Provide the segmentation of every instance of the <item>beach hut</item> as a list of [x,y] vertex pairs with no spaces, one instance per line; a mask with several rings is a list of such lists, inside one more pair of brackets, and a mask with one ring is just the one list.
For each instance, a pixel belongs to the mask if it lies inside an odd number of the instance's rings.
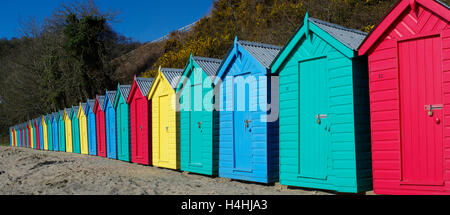
[[38,118],[37,117],[36,121],[39,131],[39,148],[40,150],[44,150],[44,137],[43,137],[44,135],[42,121],[42,117]]
[[10,146],[14,146],[14,142],[13,138],[14,134],[13,127],[11,127],[9,128],[10,140]]
[[73,152],[76,153],[81,154],[80,137],[80,130],[79,132],[80,126],[79,128],[80,125],[78,117],[78,114],[80,110],[79,106],[73,106],[71,110],[70,117],[72,124],[72,138]]
[[107,148],[106,141],[106,136],[105,132],[106,132],[105,112],[103,108],[104,108],[105,96],[97,96],[94,108],[94,113],[96,117],[96,121],[97,141],[97,155],[103,157],[107,157],[107,151],[106,146]]
[[52,137],[53,147],[53,151],[59,151],[59,130],[58,117],[59,113],[57,112],[56,112],[52,113],[51,123],[52,125]]
[[33,119],[32,122],[33,141],[33,149],[40,149],[39,136],[39,127],[37,121],[37,119]]
[[23,135],[22,124],[19,124],[17,127],[18,137],[18,141],[17,146],[19,147],[23,147]]
[[15,126],[14,127],[14,137],[16,138],[15,143],[14,147],[15,145],[15,147],[19,147],[20,143],[20,139],[19,126],[17,125]]
[[278,86],[271,86],[270,73],[270,65],[281,49],[279,46],[244,41],[240,41],[236,38],[220,68],[214,84],[220,88],[221,97],[216,99],[223,107],[219,114],[220,125],[219,144],[219,176],[222,177],[264,183],[270,183],[278,181],[278,118],[273,116],[277,111],[277,107],[270,108],[272,89],[275,93]]
[[178,82],[183,72],[183,69],[164,68],[160,68],[154,82],[148,97],[152,105],[152,140],[152,153],[153,165],[155,166],[172,169],[180,169],[179,131],[179,119],[175,104],[176,97],[175,90],[177,87]]
[[47,135],[48,135],[47,131],[46,116],[42,116],[41,119],[42,133],[43,149],[44,150],[48,151],[48,140]]
[[279,54],[271,68],[273,75],[279,76],[279,113],[280,183],[284,185],[323,189],[355,193],[367,191],[372,189],[370,152],[370,134],[367,63],[366,57],[358,57],[357,50],[367,34],[363,32],[305,16],[304,22]]
[[22,135],[21,128],[21,124],[19,124],[16,127],[17,144],[17,147],[21,147],[22,145]]
[[32,148],[33,146],[32,140],[33,140],[32,136],[32,132],[31,121],[28,121],[26,124],[26,128],[27,144],[27,148]]
[[117,151],[118,159],[124,161],[131,162],[131,158],[130,127],[130,115],[129,106],[127,102],[131,89],[131,85],[121,85],[119,84],[117,88],[118,89],[114,101],[114,107],[116,110],[117,134]]
[[105,112],[105,124],[107,151],[107,157],[113,159],[117,159],[117,134],[116,127],[117,129],[116,122],[116,112],[114,106],[115,97],[117,92],[115,91],[108,91],[107,89],[105,96],[104,108]]
[[80,142],[80,146],[81,154],[87,155],[89,154],[88,139],[87,117],[86,115],[87,107],[87,103],[80,103],[80,107],[78,112],[77,115],[79,122],[79,130]]
[[47,150],[49,151],[53,151],[53,143],[52,126],[52,114],[47,114],[49,115],[46,115],[44,119],[45,119],[45,126],[47,142]]
[[[198,57],[191,56],[178,85],[176,91],[180,98],[184,102],[180,102],[180,154],[181,170],[191,172],[208,175],[218,175],[218,158],[219,154],[218,135],[219,130],[218,127],[218,112],[214,111],[214,105],[212,102],[213,91],[214,87],[213,83],[220,65],[222,61],[218,59]],[[209,104],[205,100],[211,101]]]
[[63,118],[65,126],[65,138],[66,152],[70,152],[73,153],[73,137],[72,132],[73,134],[72,127],[72,123],[71,116],[72,108],[65,108]]
[[146,165],[152,165],[152,132],[151,122],[152,118],[151,107],[151,103],[148,99],[148,95],[152,86],[154,79],[150,78],[139,78],[135,77],[134,80],[127,103],[129,104],[130,110],[130,117],[131,131],[130,135],[131,141],[131,162]]
[[66,133],[65,135],[66,130],[65,119],[64,121],[65,115],[65,110],[60,110],[58,113],[57,120],[58,118],[58,147],[59,151],[64,152],[66,152]]
[[368,56],[372,150],[373,184],[375,193],[380,194],[450,194],[450,168],[448,148],[450,144],[450,121],[448,117],[450,106],[450,37],[450,7],[440,1],[432,0],[402,0],[397,3],[367,37],[359,49],[359,56]]
[[88,99],[86,111],[87,120],[88,136],[88,143],[89,155],[93,155],[96,156],[97,154],[97,136],[96,121],[96,117],[94,111],[96,110],[94,109],[95,105],[96,99]]

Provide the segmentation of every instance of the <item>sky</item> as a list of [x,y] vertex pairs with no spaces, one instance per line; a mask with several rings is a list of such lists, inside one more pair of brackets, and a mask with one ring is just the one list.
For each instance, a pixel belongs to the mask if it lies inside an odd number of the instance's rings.
[[[116,18],[118,21],[112,24],[115,31],[125,36],[141,42],[148,42],[159,38],[173,31],[190,24],[198,20],[208,14],[212,8],[213,0],[95,0],[97,6],[103,11],[108,11],[109,9],[120,13]],[[35,18],[40,21],[45,17],[51,16],[55,8],[59,7],[64,2],[71,2],[75,0],[0,0],[0,38],[4,38],[21,37],[20,29],[21,23],[25,22],[31,18]]]

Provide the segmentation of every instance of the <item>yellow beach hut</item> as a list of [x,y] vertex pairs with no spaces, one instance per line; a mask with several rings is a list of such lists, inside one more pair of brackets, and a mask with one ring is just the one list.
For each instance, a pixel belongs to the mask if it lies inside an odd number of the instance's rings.
[[43,137],[43,142],[44,150],[48,151],[48,137],[47,128],[48,128],[46,123],[45,116],[42,116],[41,121],[42,129],[43,129],[42,133]]
[[73,148],[72,129],[72,124],[70,116],[72,109],[73,108],[66,108],[64,111],[64,117],[63,119],[65,123],[65,127],[66,147],[66,152],[73,152]]
[[172,169],[180,169],[180,164],[179,135],[177,135],[179,131],[178,126],[179,126],[175,103],[176,95],[175,90],[179,80],[183,73],[183,69],[160,68],[157,76],[151,89],[148,97],[151,101],[152,107],[152,157],[154,166]]
[[29,147],[30,146],[29,148],[33,149],[34,147],[34,138],[33,138],[35,130],[34,130],[33,126],[33,122],[32,120],[28,122],[28,124],[30,135],[29,133],[30,139],[30,143]]
[[87,155],[89,154],[88,143],[88,137],[87,120],[86,111],[87,107],[87,103],[80,103],[80,107],[77,116],[79,120],[79,128],[80,140],[81,154]]

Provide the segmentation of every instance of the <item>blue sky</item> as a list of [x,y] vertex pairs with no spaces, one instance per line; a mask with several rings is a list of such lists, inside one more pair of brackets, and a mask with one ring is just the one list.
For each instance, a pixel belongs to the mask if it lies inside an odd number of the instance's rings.
[[[97,6],[104,11],[110,9],[120,13],[117,18],[119,22],[113,23],[114,30],[126,36],[141,42],[146,42],[154,40],[172,31],[185,26],[194,22],[206,15],[211,11],[213,0],[111,0],[95,0]],[[0,0],[0,38],[21,37],[21,32],[19,31],[21,21],[29,20],[30,17],[36,17],[39,21],[44,17],[50,16],[54,10],[64,2],[69,2],[72,0]]]

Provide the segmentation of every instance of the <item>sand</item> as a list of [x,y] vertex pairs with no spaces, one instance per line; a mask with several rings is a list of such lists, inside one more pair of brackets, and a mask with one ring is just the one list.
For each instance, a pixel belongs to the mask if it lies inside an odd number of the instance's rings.
[[312,195],[331,194],[326,192],[285,187],[278,184],[268,185],[238,181],[216,177],[211,177],[154,167],[145,166],[99,157],[69,153],[39,151],[37,150],[0,146],[0,195],[63,195],[67,194],[84,195],[171,195],[175,194],[188,195],[252,195],[256,194],[265,195]]

